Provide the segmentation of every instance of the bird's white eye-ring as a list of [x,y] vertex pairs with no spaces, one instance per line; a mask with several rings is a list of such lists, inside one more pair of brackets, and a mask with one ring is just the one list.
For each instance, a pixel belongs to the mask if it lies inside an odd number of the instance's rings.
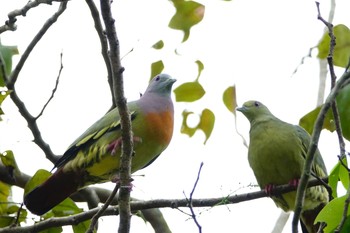
[[155,79],[155,81],[159,81],[160,80],[160,76],[157,76]]
[[256,101],[255,100],[254,105],[255,107],[259,107],[260,106],[260,102]]

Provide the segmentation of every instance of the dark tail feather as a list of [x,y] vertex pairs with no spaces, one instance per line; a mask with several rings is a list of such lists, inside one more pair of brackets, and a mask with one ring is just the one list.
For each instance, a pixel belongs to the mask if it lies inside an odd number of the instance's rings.
[[324,207],[323,203],[316,208],[312,210],[304,211],[301,216],[301,220],[303,233],[305,232],[308,233],[314,233],[318,232],[318,228],[320,227],[320,223],[314,225],[314,222],[318,214],[322,209]]
[[42,184],[34,189],[30,192],[24,197],[24,203],[29,210],[33,213],[37,215],[43,215],[61,202],[72,194],[78,190],[79,184],[76,178],[76,173],[70,172],[66,173],[59,169],[47,180]]

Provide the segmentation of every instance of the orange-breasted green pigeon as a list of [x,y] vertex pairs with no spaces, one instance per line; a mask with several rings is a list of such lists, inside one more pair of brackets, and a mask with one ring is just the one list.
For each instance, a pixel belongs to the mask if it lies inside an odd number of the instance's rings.
[[[24,202],[27,208],[34,214],[41,215],[45,213],[51,209],[73,193],[87,185],[115,180],[118,175],[119,171],[121,147],[120,146],[121,135],[119,114],[116,108],[106,114],[89,128],[79,137],[75,140],[55,165],[57,169],[53,175],[46,181],[24,196]],[[151,80],[147,89],[140,99],[128,103],[128,108],[131,114],[132,128],[135,140],[134,149],[135,153],[132,159],[131,171],[132,173],[147,166],[155,160],[167,147],[171,140],[173,132],[174,111],[171,96],[172,86],[176,80],[165,74],[159,74]]]
[[[280,185],[289,183],[293,184],[297,184],[301,176],[304,167],[305,159],[311,139],[309,134],[300,126],[287,123],[277,118],[270,112],[268,108],[258,101],[249,101],[244,103],[242,107],[236,109],[243,113],[250,122],[250,143],[248,151],[248,157],[249,163],[254,173],[260,188],[268,191],[274,185]],[[301,218],[302,223],[309,233],[316,232],[318,226],[314,226],[314,221],[318,213],[329,200],[329,194],[324,186],[316,186],[307,189]],[[293,211],[295,205],[296,191],[272,197],[277,206],[281,208],[285,211]],[[316,150],[315,157],[312,167],[312,174],[319,177],[327,177],[327,171],[319,150]]]

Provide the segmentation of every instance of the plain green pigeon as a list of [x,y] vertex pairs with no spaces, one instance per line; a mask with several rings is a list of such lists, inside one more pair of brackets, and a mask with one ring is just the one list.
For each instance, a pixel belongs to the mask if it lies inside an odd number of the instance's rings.
[[[254,173],[260,188],[270,192],[274,185],[291,184],[297,185],[302,173],[311,137],[304,129],[297,125],[293,125],[280,120],[272,114],[266,106],[257,101],[249,101],[244,103],[242,107],[236,109],[244,114],[250,123],[250,143],[248,151],[248,157],[249,163]],[[314,226],[314,220],[321,209],[328,203],[329,197],[327,189],[323,186],[316,186],[307,189],[301,220],[309,233],[313,232],[317,232],[317,226]],[[276,196],[271,196],[277,206],[281,208],[285,211],[293,211],[295,205],[296,191]],[[312,174],[319,177],[327,177],[327,171],[319,150],[316,150],[315,157],[312,167]]]

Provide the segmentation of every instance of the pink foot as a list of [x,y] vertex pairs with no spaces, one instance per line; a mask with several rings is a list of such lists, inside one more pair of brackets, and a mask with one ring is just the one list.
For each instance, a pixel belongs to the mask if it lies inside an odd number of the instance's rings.
[[293,186],[294,187],[298,187],[299,183],[299,179],[295,178],[296,179],[292,179],[289,183],[289,185]]
[[107,150],[107,151],[111,151],[111,154],[114,155],[115,155],[116,151],[121,147],[122,142],[121,137],[119,138],[108,145]]
[[[117,150],[121,148],[122,143],[122,139],[121,137],[119,138],[108,145],[107,150],[107,151],[111,151],[111,154],[114,155],[116,154]],[[142,138],[135,136],[133,137],[133,141],[139,143],[137,142],[142,142]]]
[[[118,175],[113,175],[111,178],[111,182],[114,183],[120,183],[120,179]],[[123,187],[125,187],[129,189],[129,191],[132,191],[133,185],[131,182],[134,180],[131,178],[129,184]]]
[[267,195],[272,196],[272,193],[275,187],[275,185],[271,184],[269,184],[265,186],[264,190]]

